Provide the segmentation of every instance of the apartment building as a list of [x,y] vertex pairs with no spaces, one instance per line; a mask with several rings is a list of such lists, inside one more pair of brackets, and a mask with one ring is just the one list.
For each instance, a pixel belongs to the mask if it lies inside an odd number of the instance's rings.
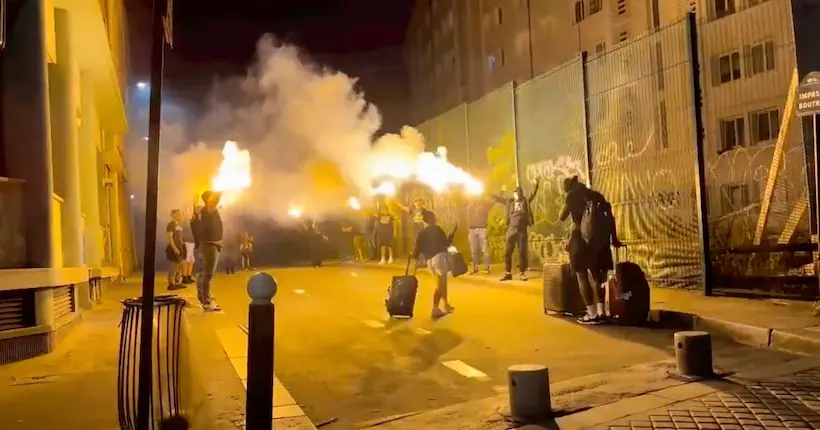
[[132,238],[124,184],[123,139],[127,126],[126,115],[127,49],[123,0],[30,0],[8,2],[5,45],[0,60],[2,87],[0,150],[0,300],[0,363],[19,360],[50,352],[66,330],[99,299],[103,287],[132,270]]
[[[737,211],[746,211],[749,224],[756,223],[757,206],[764,193],[772,165],[772,157],[783,117],[789,87],[796,64],[792,2],[782,0],[419,0],[407,33],[406,54],[415,106],[430,118],[463,102],[470,102],[509,82],[520,82],[545,73],[585,52],[592,58],[616,50],[631,51],[631,59],[598,74],[596,86],[607,80],[619,90],[607,104],[616,105],[622,117],[657,123],[662,147],[691,141],[691,109],[683,113],[684,106],[690,103],[690,92],[674,90],[669,85],[687,85],[689,71],[675,65],[688,61],[688,46],[662,34],[667,26],[681,20],[690,10],[697,13],[704,107],[702,113],[706,136],[707,186],[711,219],[718,220],[725,216],[738,220]],[[806,173],[800,121],[789,119],[785,145],[786,161],[774,188],[769,225],[770,233],[782,232],[806,193]],[[651,79],[617,84],[618,73],[640,76],[658,75],[658,83]],[[607,102],[591,108],[592,129],[602,117],[596,110]],[[617,140],[642,139],[638,136],[618,136]],[[454,46],[452,32],[444,29],[456,26]],[[451,72],[448,64],[462,65]],[[437,51],[435,46],[448,46]]]
[[[768,235],[781,235],[799,201],[807,199],[806,172],[801,124],[793,117],[785,118],[787,98],[796,64],[791,2],[784,0],[699,0],[698,7],[707,22],[700,25],[701,57],[704,63],[704,109],[706,136],[706,154],[712,180],[710,194],[711,214],[743,220],[748,224],[756,223],[759,212],[757,205],[764,197],[769,175],[778,176],[772,196],[768,227]],[[773,166],[773,156],[780,129],[787,126],[783,147],[785,157],[781,170]],[[748,209],[746,214],[739,217],[736,212]]]

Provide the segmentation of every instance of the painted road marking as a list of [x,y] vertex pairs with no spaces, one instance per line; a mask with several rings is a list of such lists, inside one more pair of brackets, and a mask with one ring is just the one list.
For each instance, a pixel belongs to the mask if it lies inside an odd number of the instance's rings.
[[490,379],[488,375],[468,365],[462,361],[458,360],[442,362],[443,365],[460,374],[465,377],[469,378],[474,379],[485,381]]
[[298,295],[304,295],[306,294],[305,290],[301,289],[296,289],[292,291]]
[[363,320],[362,323],[367,326],[373,328],[384,328],[386,324],[373,320]]

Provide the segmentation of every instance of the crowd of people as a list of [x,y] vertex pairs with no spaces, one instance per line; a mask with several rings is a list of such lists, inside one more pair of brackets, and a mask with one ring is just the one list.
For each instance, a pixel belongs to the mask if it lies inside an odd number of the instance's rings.
[[[198,298],[204,310],[214,311],[220,309],[211,294],[211,283],[222,253],[226,273],[252,269],[253,237],[245,231],[234,239],[225,238],[222,219],[219,210],[220,192],[207,191],[201,195],[202,205],[196,205],[186,229],[183,212],[177,209],[170,212],[171,219],[166,228],[167,241],[166,256],[169,263],[167,278],[169,291],[183,288],[196,282]],[[567,200],[560,216],[560,221],[571,220],[571,227],[566,249],[569,254],[571,272],[576,276],[587,313],[578,320],[585,324],[596,324],[605,321],[603,284],[614,267],[610,246],[620,247],[611,206],[603,196],[572,177],[563,181]],[[492,194],[470,198],[467,205],[471,274],[478,274],[480,266],[487,275],[491,273],[488,237],[488,220],[492,209],[496,204],[505,207],[505,227],[504,273],[500,281],[513,280],[512,262],[516,247],[519,255],[518,270],[520,280],[527,281],[529,228],[535,223],[531,205],[540,187],[537,180],[528,195],[521,186],[516,187],[510,197],[504,197],[504,188],[499,195]],[[396,205],[411,218],[414,243],[411,257],[420,266],[426,265],[437,280],[432,316],[442,316],[454,310],[447,297],[448,251],[452,245],[456,230],[447,235],[437,223],[436,215],[425,206],[424,199],[415,199],[412,205]],[[375,211],[363,213],[359,223],[350,219],[341,225],[346,250],[341,251],[356,262],[374,260],[382,264],[393,263],[396,220],[385,201],[379,201]],[[311,219],[303,219],[302,228],[311,265],[321,268],[328,239]]]

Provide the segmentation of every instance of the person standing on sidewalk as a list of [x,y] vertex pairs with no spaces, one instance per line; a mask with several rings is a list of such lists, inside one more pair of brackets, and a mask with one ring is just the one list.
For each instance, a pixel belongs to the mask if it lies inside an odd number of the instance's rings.
[[182,273],[181,271],[183,260],[185,256],[185,246],[182,237],[182,227],[181,223],[182,215],[180,210],[175,209],[170,212],[171,220],[166,227],[166,235],[168,239],[168,244],[166,247],[166,257],[169,263],[167,278],[167,290],[175,290],[185,288],[181,283]]
[[471,252],[472,266],[472,270],[471,274],[477,274],[479,263],[483,259],[486,274],[490,275],[490,258],[488,242],[488,224],[489,212],[495,204],[504,204],[506,200],[498,196],[492,195],[488,197],[483,196],[475,197],[469,201],[467,209],[469,227],[468,236]]
[[534,224],[534,217],[530,206],[536,195],[540,184],[537,179],[534,184],[534,188],[529,196],[525,196],[524,192],[521,186],[516,187],[512,198],[508,199],[506,210],[506,218],[507,226],[505,250],[505,275],[499,280],[504,281],[512,280],[512,256],[517,245],[519,252],[519,259],[520,281],[527,281],[526,272],[528,265],[528,228]]
[[198,298],[204,310],[209,311],[217,311],[222,309],[214,302],[210,293],[212,280],[216,272],[220,253],[222,249],[223,231],[223,223],[218,208],[221,194],[213,191],[205,191],[202,195],[204,206],[199,213],[199,217],[194,230],[195,242],[199,244],[199,253],[201,257],[201,263],[198,268],[197,286]]
[[253,251],[253,237],[247,232],[243,232],[241,238],[240,248],[241,256],[241,270],[245,270],[247,271],[252,270],[251,259]]
[[[560,222],[572,217],[572,229],[567,247],[570,257],[570,266],[578,281],[581,294],[586,306],[587,313],[577,320],[580,324],[596,325],[606,321],[605,302],[605,289],[600,287],[606,280],[606,273],[614,268],[610,246],[621,247],[622,245],[618,237],[611,205],[601,193],[590,189],[575,176],[564,180],[563,187],[566,194],[565,205],[559,217]],[[585,217],[594,217],[587,223],[593,231],[586,232],[590,237],[584,237],[585,233],[583,227]]]

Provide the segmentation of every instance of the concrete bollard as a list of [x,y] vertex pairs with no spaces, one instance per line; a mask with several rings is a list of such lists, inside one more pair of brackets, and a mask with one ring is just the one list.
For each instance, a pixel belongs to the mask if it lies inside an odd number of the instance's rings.
[[552,416],[549,377],[549,372],[547,366],[537,365],[513,365],[508,368],[508,376],[510,407],[511,416],[515,422],[528,423],[542,422]]
[[252,276],[248,282],[247,290],[251,300],[249,308],[247,373],[246,414],[246,430],[271,430],[273,425],[273,392],[274,370],[274,339],[275,307],[272,301],[277,291],[277,284],[274,277],[264,272],[259,272]]
[[710,333],[702,331],[682,331],[674,334],[676,364],[678,373],[683,376],[700,377],[710,377],[714,375],[712,359],[711,338]]

